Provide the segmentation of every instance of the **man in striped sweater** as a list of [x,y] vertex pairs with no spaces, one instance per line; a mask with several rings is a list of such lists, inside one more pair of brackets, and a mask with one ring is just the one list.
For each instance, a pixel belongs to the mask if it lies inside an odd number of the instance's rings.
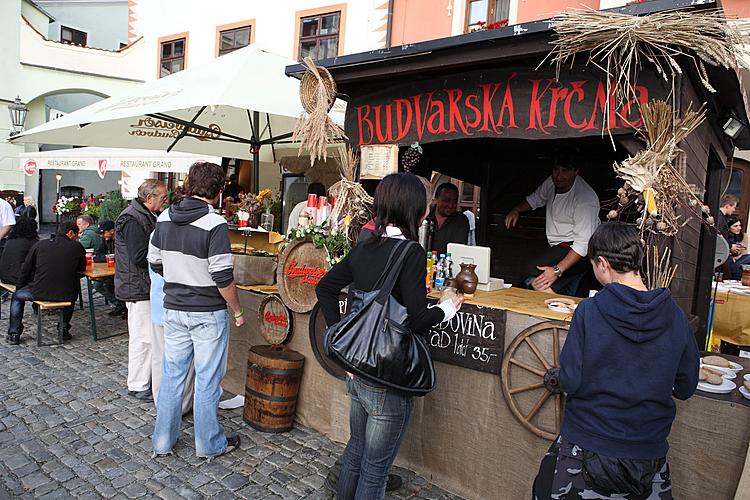
[[157,414],[152,443],[155,456],[171,454],[180,432],[184,387],[191,362],[195,365],[195,397],[193,405],[196,454],[209,459],[229,452],[240,446],[239,435],[226,436],[218,421],[217,410],[221,391],[220,384],[226,370],[229,324],[227,304],[232,311],[235,325],[240,328],[245,322],[233,278],[233,265],[226,221],[214,212],[212,205],[217,202],[224,183],[224,171],[219,165],[199,161],[190,167],[185,199],[160,214],[150,241],[148,260],[153,270],[164,277],[164,353],[163,372],[157,405]]

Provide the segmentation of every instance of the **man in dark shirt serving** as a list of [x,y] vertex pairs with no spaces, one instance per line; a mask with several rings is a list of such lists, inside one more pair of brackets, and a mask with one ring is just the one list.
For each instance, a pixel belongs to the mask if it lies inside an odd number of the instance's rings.
[[452,242],[454,243],[467,244],[469,231],[469,222],[465,215],[457,210],[458,200],[459,194],[458,189],[454,184],[448,183],[444,183],[437,187],[435,194],[435,203],[428,217],[434,224],[432,244],[432,250],[438,251],[438,255],[447,253],[447,244]]

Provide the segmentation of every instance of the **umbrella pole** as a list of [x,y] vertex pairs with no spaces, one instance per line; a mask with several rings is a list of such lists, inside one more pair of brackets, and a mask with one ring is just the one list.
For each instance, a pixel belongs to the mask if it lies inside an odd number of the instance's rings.
[[258,111],[253,111],[253,118],[254,125],[253,130],[253,174],[252,183],[254,187],[253,192],[257,194],[260,190],[259,183],[259,164],[260,142],[258,134],[260,123],[260,115]]

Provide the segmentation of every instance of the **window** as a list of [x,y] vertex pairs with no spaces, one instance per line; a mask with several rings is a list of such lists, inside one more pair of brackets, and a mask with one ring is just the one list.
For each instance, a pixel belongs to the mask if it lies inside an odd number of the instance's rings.
[[308,56],[315,60],[334,57],[338,55],[338,51],[341,11],[300,18],[299,35],[298,56],[300,60]]
[[219,54],[220,56],[251,44],[251,25],[237,28],[225,30],[220,32],[219,49]]
[[466,31],[479,28],[483,25],[487,25],[508,19],[510,0],[467,0],[466,11]]
[[77,30],[69,27],[61,26],[61,33],[60,38],[61,42],[71,44],[86,46],[87,42],[87,33],[82,31]]
[[163,77],[181,71],[185,68],[185,54],[186,38],[182,38],[161,42],[160,57],[160,72],[159,76]]

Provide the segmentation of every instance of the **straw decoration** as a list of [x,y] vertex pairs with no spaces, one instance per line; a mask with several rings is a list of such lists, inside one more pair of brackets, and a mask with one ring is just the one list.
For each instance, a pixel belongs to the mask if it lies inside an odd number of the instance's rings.
[[696,187],[687,183],[683,176],[675,169],[674,163],[681,151],[676,145],[699,127],[705,119],[705,111],[704,107],[697,111],[690,109],[680,118],[676,118],[672,109],[666,102],[657,100],[641,106],[644,128],[642,135],[646,142],[646,148],[634,156],[613,165],[616,175],[625,181],[625,185],[618,190],[618,208],[610,210],[607,216],[608,220],[618,218],[622,212],[634,202],[639,208],[639,217],[636,222],[642,234],[648,232],[670,236],[676,235],[680,228],[697,217],[708,225],[713,225],[714,221],[707,206],[703,205],[696,192]]
[[[709,81],[705,64],[735,70],[750,53],[749,22],[728,23],[722,11],[715,8],[697,12],[675,11],[659,12],[644,16],[633,16],[619,13],[591,10],[569,10],[554,19],[556,38],[552,43],[554,47],[545,60],[549,60],[556,65],[558,77],[563,64],[574,64],[576,56],[583,52],[588,52],[587,64],[592,64],[605,72],[607,97],[614,95],[620,104],[636,98],[635,89],[640,69],[646,63],[652,64],[660,76],[674,88],[674,78],[683,72],[676,59],[683,56],[693,61],[702,84],[709,92],[715,92]],[[609,129],[609,115],[604,113],[604,128]]]
[[671,250],[667,248],[660,254],[658,247],[655,245],[650,247],[646,246],[645,273],[645,285],[650,290],[661,288],[669,288],[678,268],[677,264],[670,266],[669,263],[671,259]]
[[360,183],[354,181],[357,167],[359,160],[359,155],[348,146],[341,146],[338,150],[338,158],[342,178],[329,189],[330,194],[335,197],[336,201],[330,217],[333,225],[340,228],[344,228],[350,240],[354,243],[360,227],[368,222],[372,216],[372,208],[374,200],[364,189]]
[[307,69],[301,85],[300,95],[303,106],[309,114],[302,113],[295,126],[293,133],[293,141],[300,141],[299,156],[305,151],[310,155],[311,167],[317,159],[327,160],[327,147],[330,143],[338,141],[345,137],[344,131],[329,118],[328,113],[336,99],[335,84],[325,68],[317,68],[311,58],[307,57],[303,61]]

